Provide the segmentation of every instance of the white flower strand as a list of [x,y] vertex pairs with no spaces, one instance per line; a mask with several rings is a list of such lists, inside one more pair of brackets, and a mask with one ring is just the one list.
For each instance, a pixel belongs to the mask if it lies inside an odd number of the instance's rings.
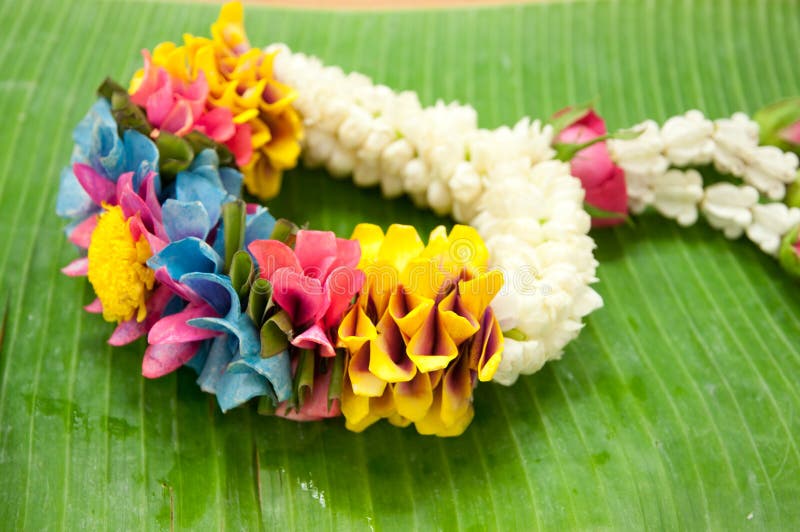
[[515,338],[506,338],[503,359],[493,380],[511,385],[519,375],[537,372],[546,361],[561,357],[564,346],[576,337],[582,327],[582,318],[602,305],[602,298],[589,286],[595,281],[594,241],[588,236],[590,218],[583,210],[584,191],[565,163],[553,160],[552,127],[524,118],[511,128],[479,129],[476,111],[468,105],[438,103],[424,108],[413,91],[396,93],[362,75],[323,65],[317,58],[291,52],[283,45],[273,45],[271,49],[281,49],[274,59],[274,76],[299,91],[295,106],[303,116],[305,128],[304,161],[308,166],[324,166],[335,176],[351,175],[358,186],[380,185],[383,194],[390,198],[406,192],[417,206],[430,208],[439,215],[451,214],[456,221],[474,225],[490,251],[490,266],[503,272],[507,283],[491,304],[503,329]]
[[[612,159],[625,171],[631,212],[640,213],[650,205],[663,215],[687,227],[697,221],[699,208],[711,226],[722,231],[727,238],[734,239],[745,234],[767,254],[777,255],[781,237],[800,221],[798,210],[777,202],[785,196],[787,186],[796,179],[799,161],[796,155],[771,146],[759,146],[759,129],[757,124],[741,112],[729,118],[710,121],[700,111],[692,110],[683,115],[672,117],[660,128],[651,120],[634,127],[642,133],[636,138],[628,140],[610,140],[608,144]],[[739,178],[745,183],[740,186],[729,183],[716,183],[703,190],[702,178],[696,170],[679,168],[704,165],[712,163],[718,172]],[[760,193],[764,194],[773,203],[759,204]]]

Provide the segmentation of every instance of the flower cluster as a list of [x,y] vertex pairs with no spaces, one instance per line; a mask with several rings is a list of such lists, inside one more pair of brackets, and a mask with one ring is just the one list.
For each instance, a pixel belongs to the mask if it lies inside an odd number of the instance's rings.
[[405,426],[413,422],[419,433],[452,436],[461,434],[473,417],[472,390],[477,381],[491,380],[501,360],[504,336],[489,304],[504,283],[501,272],[487,269],[488,251],[475,229],[457,224],[448,235],[443,226],[434,229],[426,247],[413,227],[393,224],[385,234],[377,225],[360,224],[352,236],[360,243],[363,253],[359,266],[366,274],[366,284],[356,304],[347,314],[338,329],[339,342],[347,349],[346,370],[342,395],[342,409],[349,429],[360,431],[380,419],[387,418],[395,425]]
[[[800,209],[780,201],[787,197],[787,186],[795,182],[798,170],[798,156],[775,145],[766,145],[759,139],[772,138],[771,131],[760,131],[760,125],[742,113],[736,113],[730,118],[711,121],[699,111],[694,110],[669,119],[660,127],[651,120],[635,127],[641,134],[631,139],[617,139],[609,141],[612,158],[624,171],[631,211],[639,213],[651,205],[661,214],[685,226],[695,224],[700,212],[712,227],[719,229],[729,238],[733,239],[745,234],[766,253],[775,256],[779,253],[782,239],[800,222]],[[703,175],[696,169],[710,166],[719,174],[730,177],[731,181],[714,182],[704,188]],[[777,138],[783,139],[789,133],[782,133]],[[786,126],[785,131],[791,132],[791,126]]]
[[169,42],[159,44],[152,52],[144,51],[145,67],[134,75],[130,88],[133,101],[146,109],[148,118],[155,127],[180,135],[196,130],[226,145],[233,153],[244,175],[244,183],[250,193],[262,199],[274,198],[279,192],[283,171],[294,167],[300,154],[301,124],[292,103],[298,95],[293,88],[276,80],[271,72],[274,54],[250,47],[244,30],[242,5],[238,3],[230,3],[223,6],[218,20],[211,27],[212,39],[185,34],[182,47]]
[[489,249],[489,265],[505,274],[505,289],[496,296],[492,305],[506,337],[505,352],[494,378],[504,384],[513,383],[519,374],[536,372],[547,360],[559,357],[565,345],[581,331],[581,319],[603,303],[589,285],[596,281],[592,239],[587,236],[591,220],[583,209],[584,191],[567,164],[554,159],[553,128],[525,118],[514,126],[489,130],[477,128],[477,113],[471,106],[439,103],[425,108],[413,92],[396,93],[358,73],[345,74],[339,67],[325,66],[316,58],[292,52],[283,45],[274,45],[267,50],[275,52],[274,71],[278,79],[299,89],[296,104],[305,125],[304,160],[310,166],[324,166],[334,176],[352,175],[357,186],[379,186],[387,198],[407,193],[418,206],[427,207],[442,215],[449,214],[458,222],[474,225]]

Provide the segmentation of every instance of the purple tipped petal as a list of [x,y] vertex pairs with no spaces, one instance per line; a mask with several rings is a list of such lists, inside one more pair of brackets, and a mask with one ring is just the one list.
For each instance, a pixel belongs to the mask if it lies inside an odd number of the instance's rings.
[[319,345],[320,351],[320,355],[324,357],[334,357],[336,353],[324,329],[317,323],[310,327],[301,334],[295,337],[291,343],[295,346],[302,349],[314,349]]
[[291,323],[297,327],[318,321],[323,316],[329,305],[329,299],[320,282],[316,279],[304,275],[288,268],[281,268],[274,272],[271,279],[273,287],[273,298],[276,303],[289,314]]
[[334,327],[340,323],[345,311],[349,308],[353,298],[361,289],[364,283],[365,275],[363,271],[348,267],[343,266],[335,269],[330,273],[325,283],[325,288],[328,294],[330,300],[330,304],[324,316],[323,323],[326,328]]

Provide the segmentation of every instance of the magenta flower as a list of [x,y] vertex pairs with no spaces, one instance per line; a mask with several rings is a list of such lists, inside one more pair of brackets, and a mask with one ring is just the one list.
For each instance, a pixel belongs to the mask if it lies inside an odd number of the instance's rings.
[[236,124],[231,110],[224,107],[213,107],[208,103],[209,90],[208,83],[203,70],[199,71],[195,81],[185,82],[170,75],[168,71],[162,67],[154,67],[149,50],[143,50],[144,62],[144,71],[140,83],[131,97],[132,101],[145,109],[148,121],[157,131],[162,130],[182,137],[192,131],[198,131],[219,143],[224,144],[231,150],[240,166],[248,163],[252,155],[252,148],[250,126],[246,124]]
[[[627,212],[627,193],[624,172],[611,159],[604,139],[578,151],[570,161],[572,175],[580,179],[586,192],[585,199],[586,203],[604,211],[620,213],[621,218],[592,218],[592,225],[597,228],[622,223]],[[605,122],[592,109],[561,131],[555,140],[555,143],[584,144],[607,134]]]
[[297,233],[295,250],[276,240],[261,240],[252,242],[248,248],[258,264],[260,277],[268,280],[272,284],[274,302],[287,312],[295,331],[301,332],[292,339],[292,345],[302,349],[318,349],[322,357],[335,357],[334,345],[335,331],[356,293],[360,291],[364,281],[364,273],[356,269],[360,256],[360,247],[357,241],[338,238],[331,232],[302,230]]

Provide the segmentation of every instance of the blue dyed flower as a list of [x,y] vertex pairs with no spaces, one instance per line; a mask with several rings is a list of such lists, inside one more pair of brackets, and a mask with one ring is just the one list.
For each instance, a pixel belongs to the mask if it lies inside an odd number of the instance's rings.
[[156,191],[160,190],[159,169],[159,154],[156,145],[146,136],[134,130],[126,130],[121,139],[108,101],[100,97],[73,131],[74,146],[70,167],[62,170],[56,210],[58,215],[80,221],[99,211],[99,208],[80,184],[72,168],[75,163],[81,163],[89,166],[103,178],[115,183],[122,174],[133,172],[133,190],[138,191],[141,184],[147,175],[152,172],[156,173],[155,184]]

